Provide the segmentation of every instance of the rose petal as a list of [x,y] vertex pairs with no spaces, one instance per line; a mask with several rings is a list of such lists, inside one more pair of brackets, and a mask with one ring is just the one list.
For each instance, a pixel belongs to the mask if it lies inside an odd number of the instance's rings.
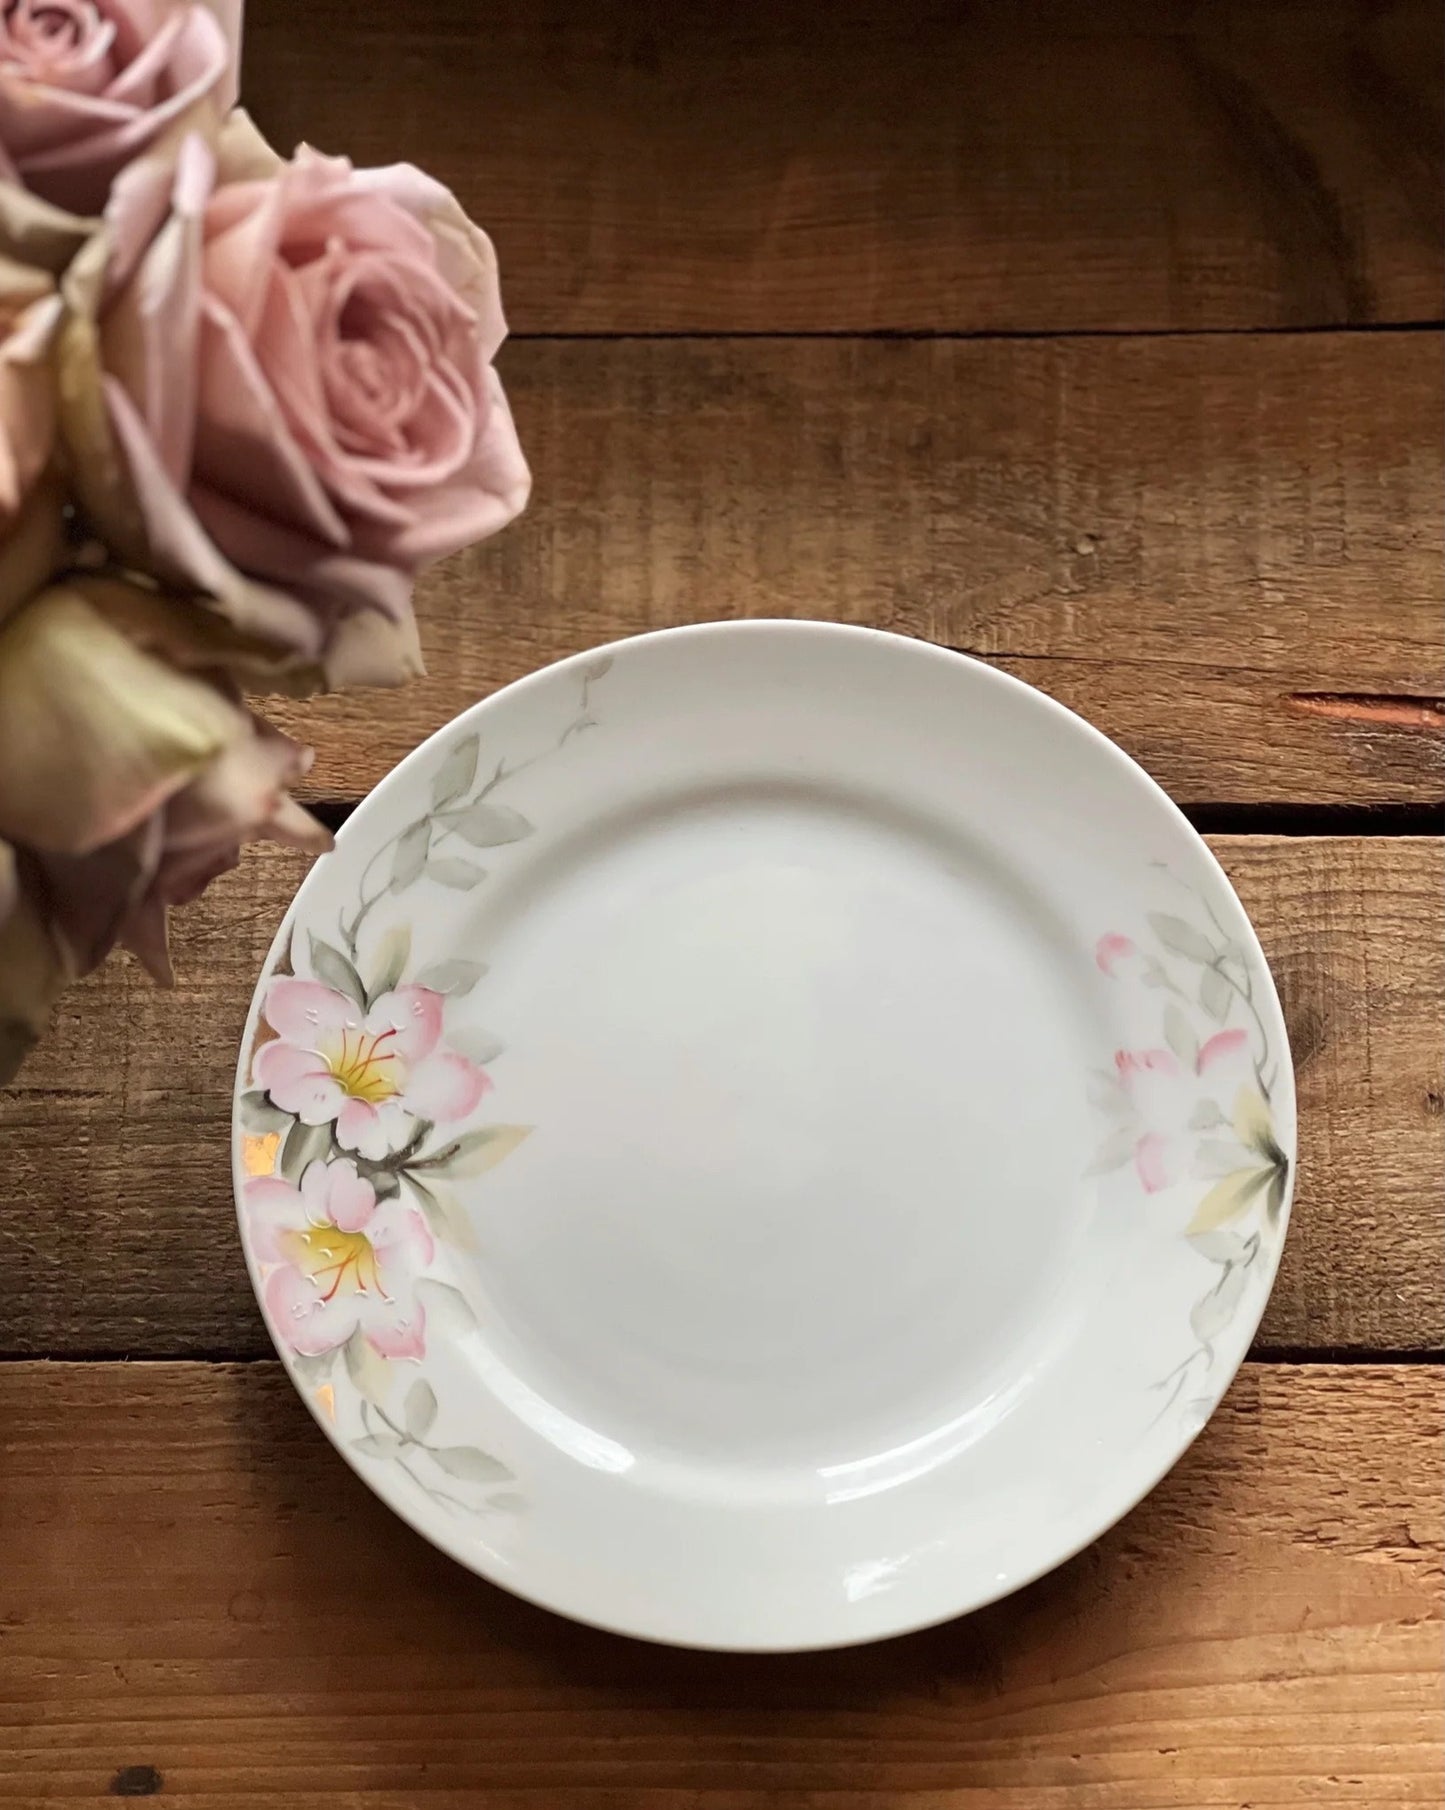
[[101,963],[120,939],[138,902],[143,898],[159,864],[162,845],[162,827],[159,812],[132,831],[82,856],[33,850],[32,859],[43,886],[53,931],[78,974],[88,973]]
[[146,536],[157,575],[195,586],[209,595],[214,607],[240,630],[309,654],[320,654],[323,631],[313,612],[275,588],[251,582],[226,561],[161,465],[144,426],[122,385],[106,378],[102,387],[110,423],[122,448],[144,521]]
[[23,883],[12,892],[8,913],[0,915],[0,1086],[10,1081],[46,1026],[53,1003],[74,974],[51,932],[44,913]]
[[122,836],[145,820],[234,740],[243,721],[236,708],[209,683],[183,675],[138,650],[76,593],[57,587],[17,611],[0,628],[0,833],[38,848],[80,855]]
[[244,490],[248,503],[284,525],[336,547],[345,547],[347,531],[311,466],[291,435],[274,395],[236,318],[212,296],[202,306],[199,407],[196,437],[196,476],[211,488],[229,489],[227,474],[245,471]]
[[231,315],[249,341],[257,331],[275,270],[285,212],[286,190],[281,181],[239,183],[217,190],[207,210],[205,225],[204,271],[207,290]]
[[101,341],[106,368],[125,388],[144,420],[162,466],[178,489],[189,483],[195,426],[197,389],[196,367],[200,325],[201,218],[214,175],[214,162],[204,142],[194,134],[185,139],[177,158],[167,217],[154,236],[134,280],[123,285],[104,318]]
[[[413,519],[406,529],[384,541],[389,556],[411,571],[496,533],[523,510],[530,494],[531,476],[516,435],[511,413],[496,372],[487,372],[489,406],[485,426],[473,458],[456,483],[412,498]],[[358,532],[357,544],[365,550],[372,544],[365,532]]]
[[452,194],[444,186],[409,163],[356,171],[355,186],[363,191],[384,197],[424,226],[433,240],[439,272],[476,318],[482,356],[490,362],[506,335],[494,247],[488,236],[469,219]]
[[115,77],[107,91],[109,100],[124,103],[134,109],[148,109],[154,104],[159,86],[165,75],[167,63],[174,57],[178,41],[185,27],[185,13],[178,9],[159,20],[152,35],[139,48],[137,53]]

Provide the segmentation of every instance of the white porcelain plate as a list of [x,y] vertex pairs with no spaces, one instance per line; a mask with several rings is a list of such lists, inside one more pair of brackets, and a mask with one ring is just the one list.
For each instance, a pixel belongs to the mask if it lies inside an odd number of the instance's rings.
[[236,1101],[235,1162],[242,1239],[271,1333],[305,1399],[349,1463],[397,1513],[468,1567],[530,1599],[593,1624],[662,1641],[721,1648],[811,1648],[869,1640],[975,1609],[1057,1564],[1107,1528],[1151,1487],[1205,1422],[1246,1351],[1278,1263],[1293,1177],[1294,1085],[1279,1005],[1250,923],[1202,840],[1136,764],[1062,707],[986,666],[912,640],[816,623],[730,623],[648,636],[557,665],[477,705],[417,750],[364,802],[301,888],[272,950],[249,1017]]

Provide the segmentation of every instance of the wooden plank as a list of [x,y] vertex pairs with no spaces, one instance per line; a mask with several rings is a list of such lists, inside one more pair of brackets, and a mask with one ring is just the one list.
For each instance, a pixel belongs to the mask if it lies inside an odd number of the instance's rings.
[[769,6],[598,7],[585,1],[310,0],[305,31],[296,29],[294,0],[250,0],[244,94],[279,146],[305,140],[365,162],[417,161],[448,183],[499,241],[513,323],[524,332],[1193,329],[1405,320],[1439,315],[1441,279],[1440,13],[1428,0],[1151,5],[1062,0],[988,8],[880,8],[863,0],[836,0],[822,21],[810,0],[777,0]]
[[[0,1352],[35,1354],[253,1355],[269,1350],[246,1280],[232,1222],[226,1126],[236,1051],[255,974],[304,864],[277,850],[259,849],[177,920],[178,991],[162,995],[122,958],[69,996],[53,1034],[0,1103],[0,1144],[6,1155],[0,1223]],[[1211,838],[1242,892],[1279,978],[1300,1073],[1300,1189],[1280,1280],[1261,1335],[1265,1350],[1433,1350],[1445,1343],[1439,1178],[1445,1166],[1440,1002],[1445,993],[1441,844],[1427,839]]]
[[667,1651],[596,1634],[532,1609],[472,1578],[402,1527],[328,1449],[276,1365],[9,1365],[2,1372],[4,1458],[0,1481],[0,1803],[101,1807],[119,1779],[148,1780],[174,1810],[276,1802],[292,1810],[876,1810],[1282,1810],[1441,1804],[1441,1504],[1437,1470],[1442,1378],[1435,1368],[1248,1367],[1199,1443],[1158,1491],[1095,1548],[1017,1598],[968,1619],[893,1643],[808,1658],[748,1658]]
[[536,476],[535,503],[521,522],[422,581],[418,601],[431,678],[397,693],[354,693],[272,713],[318,749],[313,795],[356,797],[429,732],[489,690],[567,652],[639,631],[721,616],[816,616],[899,629],[984,655],[1091,717],[1184,801],[1397,802],[1445,796],[1445,624],[1440,343],[1432,335],[1316,336],[1118,342],[693,342],[532,344],[509,349],[506,374]]

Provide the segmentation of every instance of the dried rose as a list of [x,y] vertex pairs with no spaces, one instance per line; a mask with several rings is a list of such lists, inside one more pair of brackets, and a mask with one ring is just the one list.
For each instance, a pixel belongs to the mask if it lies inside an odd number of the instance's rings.
[[19,857],[8,862],[10,913],[0,931],[0,1081],[39,1029],[51,1000],[68,979],[97,965],[116,943],[131,947],[159,980],[170,980],[165,934],[166,908],[193,898],[216,874],[235,863],[242,842],[263,837],[315,851],[330,846],[329,834],[288,797],[286,789],[309,765],[309,754],[244,709],[227,675],[232,667],[245,672],[250,650],[190,606],[133,585],[79,577],[54,586],[15,611],[0,628],[0,836]]

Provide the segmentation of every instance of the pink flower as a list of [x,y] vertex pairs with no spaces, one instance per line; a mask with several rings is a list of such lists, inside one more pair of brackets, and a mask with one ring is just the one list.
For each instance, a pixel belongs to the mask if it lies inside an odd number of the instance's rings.
[[213,125],[235,99],[235,55],[240,23],[241,0],[218,0],[211,8],[192,0],[7,0],[0,8],[0,179],[18,182],[57,205],[83,214],[100,212],[118,170],[180,122],[210,113]]
[[1196,1073],[1202,1076],[1218,1064],[1225,1062],[1248,1049],[1248,1035],[1242,1028],[1232,1028],[1212,1034],[1200,1047],[1195,1064]]
[[419,1358],[424,1355],[425,1311],[414,1284],[434,1256],[433,1239],[420,1212],[395,1200],[382,1201],[349,1159],[311,1163],[303,1173],[299,1189],[279,1176],[252,1178],[244,1188],[257,1258],[270,1268],[264,1283],[265,1304],[279,1333],[299,1355],[314,1356],[339,1347],[359,1331],[380,1355],[390,1358]]
[[408,165],[365,171],[305,148],[284,163],[239,114],[221,135],[218,170],[203,139],[188,137],[174,157],[141,160],[118,179],[106,216],[103,253],[67,285],[72,307],[97,319],[94,345],[74,337],[64,428],[88,510],[112,545],[277,648],[287,687],[396,682],[421,668],[410,604],[413,577],[422,566],[499,529],[523,508],[531,481],[492,360],[505,334],[493,248],[444,188]]
[[1194,1142],[1193,1132],[1211,1128],[1199,1121],[1199,1115],[1208,1115],[1207,1097],[1197,1082],[1206,1075],[1227,1079],[1233,1070],[1237,1081],[1249,1073],[1249,1043],[1245,1030],[1234,1027],[1215,1033],[1200,1045],[1191,1064],[1165,1048],[1121,1049],[1115,1052],[1115,1070],[1141,1132],[1134,1146],[1134,1167],[1142,1185],[1149,1194],[1163,1190],[1181,1177]]
[[1101,971],[1111,977],[1115,975],[1120,962],[1133,956],[1137,952],[1135,943],[1127,936],[1111,932],[1101,937],[1096,945],[1095,956],[1096,962]]
[[279,1107],[311,1125],[335,1120],[337,1142],[372,1162],[405,1145],[418,1118],[440,1124],[465,1118],[475,1109],[490,1084],[484,1070],[456,1052],[440,1049],[444,996],[421,986],[404,986],[384,995],[365,1013],[347,996],[314,980],[280,976],[269,984],[263,1014],[279,1037],[261,1046],[254,1061],[254,1078]]

